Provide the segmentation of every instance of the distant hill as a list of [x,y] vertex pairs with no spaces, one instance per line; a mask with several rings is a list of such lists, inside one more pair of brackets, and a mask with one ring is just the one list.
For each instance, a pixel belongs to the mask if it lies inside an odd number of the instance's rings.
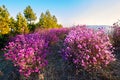
[[87,25],[88,28],[92,28],[96,30],[100,28],[104,29],[106,33],[110,34],[111,32],[112,34],[113,28],[111,26],[107,25]]

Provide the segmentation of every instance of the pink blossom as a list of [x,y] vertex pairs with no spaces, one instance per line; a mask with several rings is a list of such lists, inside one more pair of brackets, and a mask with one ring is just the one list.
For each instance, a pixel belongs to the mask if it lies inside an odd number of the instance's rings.
[[[84,69],[88,69],[92,70],[92,67],[97,68],[102,67],[100,68],[105,67],[104,65],[108,64],[113,61],[115,60],[115,58],[110,49],[112,48],[112,43],[111,45],[110,40],[109,38],[102,29],[96,31],[92,29],[90,29],[84,26],[77,26],[73,28],[72,29],[66,37],[64,41],[64,46],[65,48],[63,50],[63,56],[69,61],[73,60],[72,64],[73,62],[77,67],[82,66],[83,66]],[[68,46],[71,49],[67,49]],[[81,62],[81,64],[77,64],[80,62]],[[107,60],[107,62],[105,61],[103,60]]]

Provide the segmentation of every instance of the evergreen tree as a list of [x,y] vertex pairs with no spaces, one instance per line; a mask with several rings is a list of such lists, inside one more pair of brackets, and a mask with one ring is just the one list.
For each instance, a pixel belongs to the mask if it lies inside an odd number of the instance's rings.
[[10,32],[9,21],[10,23],[9,15],[10,17],[9,13],[4,5],[0,7],[0,34],[8,34]]
[[50,12],[47,10],[45,14],[43,13],[42,12],[39,20],[38,25],[38,26],[42,28],[48,28],[46,29],[53,28],[59,28],[63,26],[57,23],[57,19],[54,14],[53,17]]
[[30,6],[29,7],[28,5],[24,11],[24,15],[28,22],[31,24],[31,22],[36,20],[37,19],[36,14],[35,14]]
[[24,34],[29,32],[29,30],[27,26],[27,22],[24,16],[20,13],[17,15],[16,28],[16,32],[20,34]]
[[15,36],[16,32],[16,25],[17,27],[16,22],[12,16],[10,19],[10,24],[9,25],[11,30],[11,34],[14,34]]

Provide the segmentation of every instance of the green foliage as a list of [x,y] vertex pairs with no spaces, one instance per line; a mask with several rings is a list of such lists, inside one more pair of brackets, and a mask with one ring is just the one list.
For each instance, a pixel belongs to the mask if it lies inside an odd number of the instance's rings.
[[9,39],[9,35],[7,34],[0,34],[0,49],[4,47],[8,41]]
[[15,21],[13,17],[11,17],[10,20],[10,24],[9,25],[11,30],[10,34],[13,35],[17,34],[16,33],[16,19]]
[[0,34],[8,34],[10,32],[9,21],[10,23],[9,17],[9,13],[4,5],[0,7]]
[[28,24],[28,29],[29,27],[30,32],[34,32],[36,28],[36,24]]
[[48,10],[47,10],[45,14],[43,13],[42,12],[39,20],[38,25],[38,26],[42,28],[48,28],[46,29],[51,28],[59,28],[63,26],[57,23],[57,19],[54,15],[52,16]]
[[29,31],[29,30],[27,26],[27,22],[24,16],[20,13],[17,15],[16,27],[16,31],[18,34],[22,34],[30,32]]
[[24,16],[26,17],[27,21],[29,21],[31,25],[31,20],[32,21],[33,21],[37,19],[36,14],[35,14],[30,6],[29,7],[28,5],[24,11]]

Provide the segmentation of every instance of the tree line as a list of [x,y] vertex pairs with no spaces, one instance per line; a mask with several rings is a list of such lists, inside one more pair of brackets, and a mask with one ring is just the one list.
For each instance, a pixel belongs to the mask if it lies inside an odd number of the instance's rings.
[[55,15],[51,15],[51,13],[49,11],[48,9],[45,13],[42,12],[38,22],[36,24],[35,21],[37,18],[36,14],[35,13],[31,7],[32,6],[28,6],[24,9],[24,13],[23,14],[25,15],[23,15],[20,13],[17,14],[16,19],[15,19],[12,17],[10,17],[10,14],[5,6],[3,5],[4,6],[0,6],[0,34],[4,34],[2,35],[10,33],[13,34],[23,34],[28,33],[33,31],[37,28],[43,28],[47,29],[52,28],[58,28],[62,27],[62,25],[57,23],[57,19]]

